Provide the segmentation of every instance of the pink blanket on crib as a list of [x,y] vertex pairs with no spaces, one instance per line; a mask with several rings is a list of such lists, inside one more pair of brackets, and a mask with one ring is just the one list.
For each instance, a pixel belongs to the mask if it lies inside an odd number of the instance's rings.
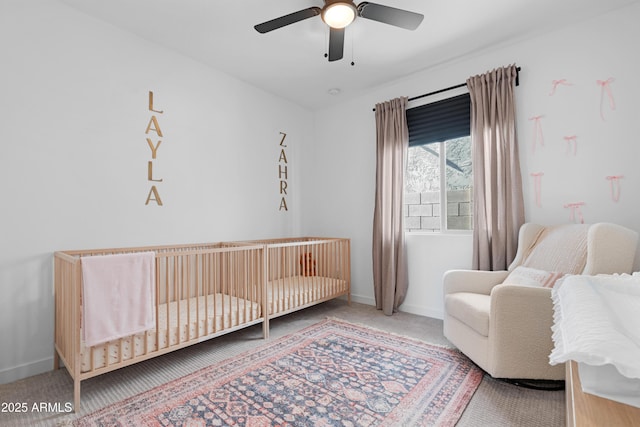
[[155,325],[155,252],[150,252],[82,257],[83,291],[83,336],[86,346],[91,346],[152,329]]

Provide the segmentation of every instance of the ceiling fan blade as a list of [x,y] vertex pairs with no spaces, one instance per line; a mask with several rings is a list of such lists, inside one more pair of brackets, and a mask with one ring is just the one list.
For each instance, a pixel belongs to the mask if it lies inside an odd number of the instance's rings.
[[334,61],[339,60],[343,58],[344,42],[345,28],[340,29],[330,28],[329,42],[329,46],[328,61]]
[[321,9],[317,7],[311,7],[306,9],[295,12],[254,26],[255,29],[260,33],[266,33],[303,20],[319,15],[321,13]]
[[359,16],[368,19],[388,24],[410,30],[414,30],[419,26],[425,15],[404,10],[369,2],[362,2],[357,7]]

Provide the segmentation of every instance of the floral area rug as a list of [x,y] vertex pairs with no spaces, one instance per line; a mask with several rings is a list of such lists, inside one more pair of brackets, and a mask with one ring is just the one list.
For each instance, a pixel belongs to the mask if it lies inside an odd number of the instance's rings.
[[183,427],[208,426],[440,426],[455,425],[482,379],[482,372],[460,352],[334,319],[329,319],[295,333],[265,344],[256,349],[104,408],[75,421],[74,426],[179,426]]

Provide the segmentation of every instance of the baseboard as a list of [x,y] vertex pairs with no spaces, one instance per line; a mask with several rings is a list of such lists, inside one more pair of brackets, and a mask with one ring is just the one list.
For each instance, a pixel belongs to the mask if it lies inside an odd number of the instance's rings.
[[35,375],[50,371],[53,369],[53,357],[48,357],[43,359],[28,363],[0,370],[0,384],[6,384]]
[[375,298],[362,296],[352,294],[351,297],[351,301],[358,303],[374,306],[376,305],[375,300]]
[[[444,314],[442,310],[421,306],[408,304],[404,303],[399,307],[399,311],[409,313],[442,320],[444,318]],[[356,295],[351,295],[351,300],[354,302],[374,306],[376,305],[375,298]]]
[[423,316],[442,320],[444,318],[444,314],[442,310],[427,307],[408,304],[404,303],[399,307],[399,311]]

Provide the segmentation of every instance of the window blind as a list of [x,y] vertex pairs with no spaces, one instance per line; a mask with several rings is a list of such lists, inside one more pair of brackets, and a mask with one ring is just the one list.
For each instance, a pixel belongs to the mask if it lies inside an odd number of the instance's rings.
[[445,141],[470,135],[470,112],[471,106],[470,95],[467,93],[421,106],[408,109],[406,112],[409,136],[409,146],[415,146]]

